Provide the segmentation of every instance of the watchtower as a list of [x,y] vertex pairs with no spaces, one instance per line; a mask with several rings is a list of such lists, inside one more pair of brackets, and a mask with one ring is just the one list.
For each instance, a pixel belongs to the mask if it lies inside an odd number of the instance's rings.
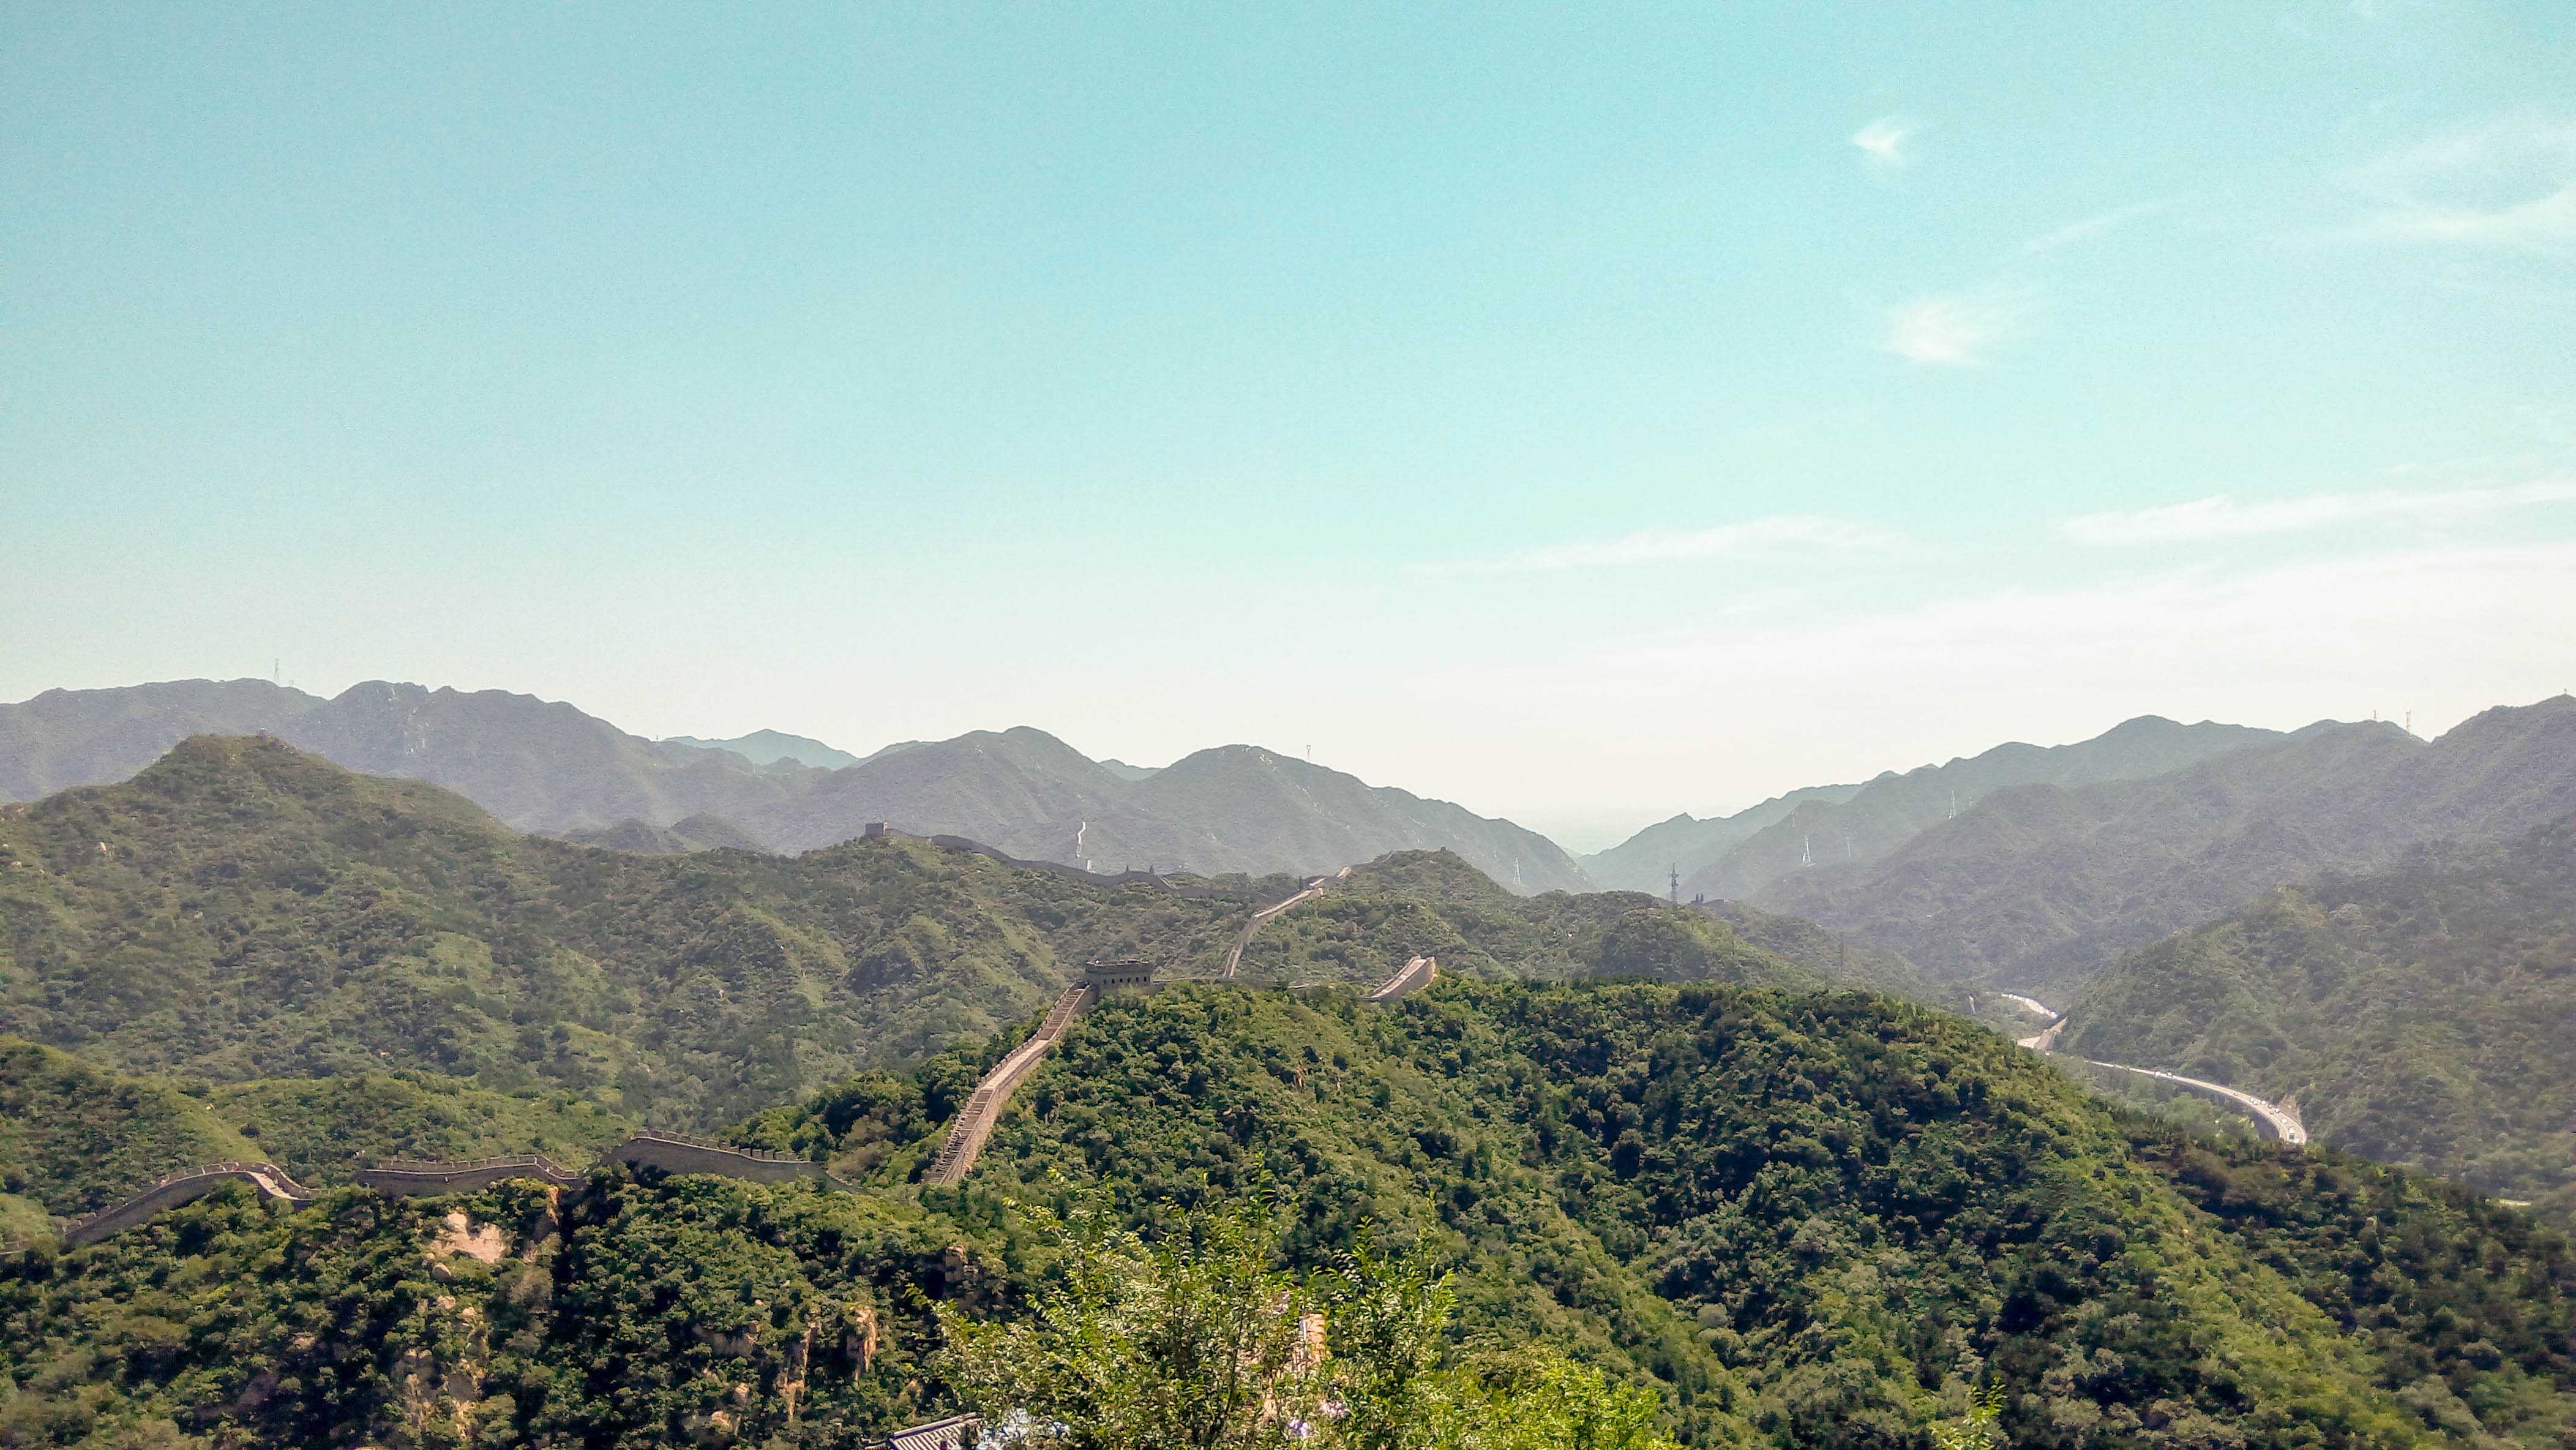
[[1093,988],[1098,998],[1123,993],[1150,994],[1156,989],[1152,964],[1126,959],[1122,961],[1094,961],[1085,966],[1079,984]]

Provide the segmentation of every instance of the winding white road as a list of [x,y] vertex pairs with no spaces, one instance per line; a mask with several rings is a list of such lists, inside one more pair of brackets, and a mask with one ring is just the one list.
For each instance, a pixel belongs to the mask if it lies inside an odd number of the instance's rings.
[[2296,1145],[2307,1144],[2308,1136],[2295,1110],[2278,1105],[2224,1085],[2159,1070],[2144,1069],[2121,1064],[2084,1059],[2095,1066],[2136,1074],[2213,1093],[2249,1109],[2281,1140]]
[[[2163,1071],[2083,1058],[2094,1066],[2135,1074],[2211,1093],[2247,1109],[2279,1140],[2295,1145],[2305,1145],[2309,1139],[2296,1108],[2274,1103],[2225,1085]],[[2031,997],[2008,992],[1996,994],[2028,1009],[2055,1018],[2041,1033],[2016,1040],[2019,1046],[2048,1054],[2070,1019]]]

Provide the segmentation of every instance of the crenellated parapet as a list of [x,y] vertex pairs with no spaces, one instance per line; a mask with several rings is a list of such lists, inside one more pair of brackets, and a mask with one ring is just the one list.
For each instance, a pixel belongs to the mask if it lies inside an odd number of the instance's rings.
[[[813,1178],[838,1191],[853,1191],[850,1185],[829,1174],[821,1165],[794,1154],[748,1148],[663,1131],[642,1131],[601,1154],[602,1163],[622,1163],[672,1174],[707,1174],[774,1184]],[[510,1178],[529,1178],[568,1188],[582,1181],[584,1175],[562,1168],[539,1154],[458,1162],[397,1162],[359,1171],[360,1184],[393,1195],[433,1195],[473,1191]]]
[[92,1244],[172,1208],[201,1198],[230,1182],[249,1182],[264,1201],[284,1202],[295,1207],[311,1200],[312,1194],[272,1164],[227,1162],[200,1167],[164,1177],[127,1200],[82,1218],[65,1231],[62,1241],[67,1249]]
[[813,1178],[840,1192],[856,1191],[851,1186],[828,1173],[821,1164],[794,1154],[746,1148],[665,1132],[639,1132],[622,1144],[602,1155],[605,1162],[621,1162],[674,1174],[711,1174],[773,1184]]
[[358,1184],[392,1196],[472,1192],[507,1179],[528,1178],[568,1187],[581,1181],[580,1175],[557,1165],[541,1155],[523,1155],[466,1161],[396,1161],[356,1171]]

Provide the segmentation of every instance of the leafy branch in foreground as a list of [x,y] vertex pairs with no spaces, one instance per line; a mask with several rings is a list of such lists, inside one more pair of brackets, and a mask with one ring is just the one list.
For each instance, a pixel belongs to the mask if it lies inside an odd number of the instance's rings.
[[972,1320],[945,1305],[939,1311],[947,1343],[939,1364],[963,1399],[995,1421],[1054,1435],[1085,1450],[1186,1446],[1199,1450],[1294,1446],[1331,1450],[1670,1450],[1653,1428],[1662,1403],[1650,1389],[1610,1383],[1600,1371],[1541,1350],[1484,1351],[1443,1365],[1455,1296],[1427,1246],[1390,1258],[1367,1235],[1337,1264],[1302,1281],[1275,1267],[1282,1234],[1267,1211],[1251,1205],[1189,1208],[1170,1234],[1152,1243],[1118,1227],[1106,1202],[1093,1200],[1060,1217],[1037,1205],[1026,1210],[1055,1233],[1063,1254],[1057,1282],[1041,1294],[1034,1317],[1008,1326]]

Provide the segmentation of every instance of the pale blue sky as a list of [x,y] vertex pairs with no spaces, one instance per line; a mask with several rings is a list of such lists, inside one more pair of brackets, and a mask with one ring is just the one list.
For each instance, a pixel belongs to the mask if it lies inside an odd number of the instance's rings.
[[2411,709],[2421,730],[2576,682],[2576,31],[2560,3],[1578,7],[925,7],[249,9],[17,5],[0,31],[0,694],[270,669],[326,692],[372,676],[536,692],[653,734],[792,729],[850,748],[1024,721],[1135,761],[1248,738],[1598,845],[1645,820],[2024,739],[2076,739],[2140,711],[2278,725]]

